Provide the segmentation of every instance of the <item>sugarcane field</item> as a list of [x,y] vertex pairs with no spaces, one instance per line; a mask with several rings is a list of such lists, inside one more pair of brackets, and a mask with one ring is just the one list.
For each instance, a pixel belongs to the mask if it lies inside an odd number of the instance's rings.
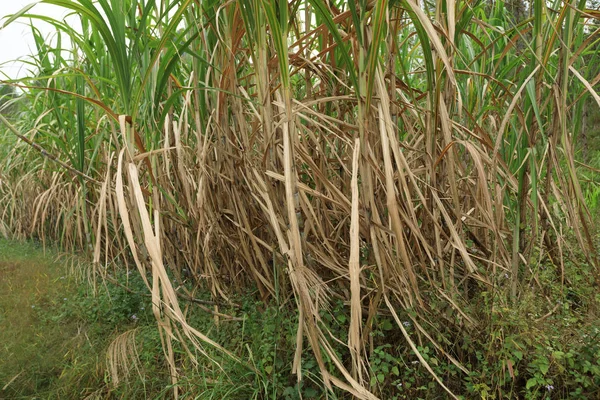
[[384,0],[10,0],[0,4],[0,399],[197,399],[201,400],[600,399],[600,0]]

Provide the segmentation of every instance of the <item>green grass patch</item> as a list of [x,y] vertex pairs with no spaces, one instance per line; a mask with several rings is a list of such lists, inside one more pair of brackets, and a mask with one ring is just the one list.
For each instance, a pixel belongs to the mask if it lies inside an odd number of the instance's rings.
[[[1,330],[0,399],[133,398],[172,399],[173,390],[154,317],[151,311],[151,299],[138,271],[123,271],[110,278],[120,285],[96,280],[96,291],[92,290],[91,282],[82,278],[82,264],[75,265],[57,258],[58,253],[31,242],[20,243],[1,239],[0,244],[0,320]],[[303,354],[303,380],[300,384],[291,372],[298,319],[290,303],[280,307],[256,301],[253,292],[234,298],[235,306],[220,306],[219,311],[235,319],[220,318],[218,323],[212,314],[193,302],[181,300],[190,324],[236,354],[243,362],[235,361],[209,346],[205,346],[206,354],[197,353],[197,364],[191,361],[180,341],[174,343],[180,375],[179,392],[185,398],[210,399],[264,399],[337,398],[336,394],[325,394],[318,368],[308,347]],[[119,339],[129,355],[116,360],[118,383],[111,373],[107,356]],[[210,296],[196,293],[195,298],[207,301]]]
[[0,240],[0,348],[0,399],[34,398],[51,399],[96,397],[101,398],[110,397],[111,387],[107,384],[106,357],[107,346],[120,332],[137,327],[155,325],[152,319],[134,309],[139,304],[138,297],[120,288],[100,289],[97,296],[93,296],[87,282],[77,278],[72,274],[68,263],[55,261],[57,252],[45,250],[33,243],[22,243]]

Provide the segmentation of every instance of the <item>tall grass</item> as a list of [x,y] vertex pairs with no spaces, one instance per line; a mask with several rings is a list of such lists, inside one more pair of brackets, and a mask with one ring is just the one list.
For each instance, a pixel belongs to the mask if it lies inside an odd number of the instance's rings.
[[[308,346],[320,368],[325,387],[336,386],[362,399],[377,398],[369,383],[373,321],[379,313],[391,313],[409,346],[433,375],[436,375],[416,346],[426,342],[466,374],[469,369],[449,344],[428,329],[442,307],[452,332],[477,332],[485,318],[474,300],[481,292],[494,291],[499,308],[519,301],[535,278],[531,264],[547,257],[556,268],[556,281],[565,284],[564,259],[571,250],[564,234],[572,231],[600,282],[587,207],[577,177],[573,150],[584,102],[590,96],[600,101],[593,88],[598,80],[582,60],[596,38],[586,27],[589,16],[584,1],[548,2],[535,0],[523,21],[514,20],[502,2],[385,0],[368,1],[173,1],[45,0],[68,9],[81,20],[82,31],[24,8],[16,17],[51,21],[62,40],[50,45],[32,25],[38,52],[32,59],[38,75],[10,83],[23,89],[23,108],[12,129],[24,138],[1,164],[0,211],[3,229],[17,236],[33,236],[92,253],[100,273],[119,262],[135,266],[148,284],[174,381],[178,382],[172,340],[190,341],[198,348],[212,341],[187,323],[171,278],[189,270],[198,288],[226,301],[232,292],[255,286],[263,301],[295,302],[300,319],[294,370],[301,380],[301,351]],[[348,354],[341,356],[333,350],[334,339],[319,315],[333,298],[348,301]],[[411,333],[401,323],[409,318],[417,329]],[[60,47],[68,37],[74,49]]]

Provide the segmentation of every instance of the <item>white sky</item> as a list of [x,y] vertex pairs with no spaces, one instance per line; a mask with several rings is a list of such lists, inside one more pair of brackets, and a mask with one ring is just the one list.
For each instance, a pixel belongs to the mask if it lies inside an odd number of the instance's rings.
[[[22,19],[13,22],[7,27],[0,30],[0,80],[6,79],[6,74],[11,79],[24,77],[28,75],[28,71],[29,67],[20,62],[7,62],[23,58],[36,52],[34,41],[31,31],[28,25],[29,19]],[[36,2],[35,0],[0,0],[0,29],[4,24],[5,20],[5,16],[16,13],[29,4]],[[37,4],[29,13],[49,16],[58,19],[63,19],[68,12],[67,10],[56,6],[45,4]],[[47,38],[54,36],[55,29],[51,25],[35,19],[31,21],[42,33]]]

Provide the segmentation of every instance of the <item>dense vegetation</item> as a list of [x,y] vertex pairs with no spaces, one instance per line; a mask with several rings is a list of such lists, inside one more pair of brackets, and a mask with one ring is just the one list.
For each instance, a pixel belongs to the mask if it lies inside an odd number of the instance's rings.
[[[6,236],[58,243],[63,249],[82,252],[93,260],[93,276],[108,285],[128,285],[122,270],[135,269],[142,284],[136,291],[149,293],[172,395],[222,398],[225,386],[216,384],[211,395],[193,386],[196,375],[226,371],[253,391],[228,394],[233,398],[433,398],[596,398],[600,384],[598,302],[600,278],[591,213],[598,199],[597,170],[582,163],[594,159],[592,127],[600,99],[594,88],[598,81],[596,10],[586,8],[586,2],[506,2],[383,0],[336,1],[44,0],[70,10],[82,27],[36,14],[30,6],[4,23],[26,18],[52,23],[60,40],[49,43],[31,23],[38,53],[31,58],[32,78],[4,83],[20,89],[19,96],[8,99],[0,152],[0,231]],[[265,327],[264,347],[252,348],[239,333],[248,327],[255,334]],[[112,382],[119,384],[119,362],[113,360]],[[132,354],[133,342],[121,340],[122,353]],[[210,327],[195,317],[200,313],[213,319]],[[575,138],[583,139],[583,157],[576,151]]]

